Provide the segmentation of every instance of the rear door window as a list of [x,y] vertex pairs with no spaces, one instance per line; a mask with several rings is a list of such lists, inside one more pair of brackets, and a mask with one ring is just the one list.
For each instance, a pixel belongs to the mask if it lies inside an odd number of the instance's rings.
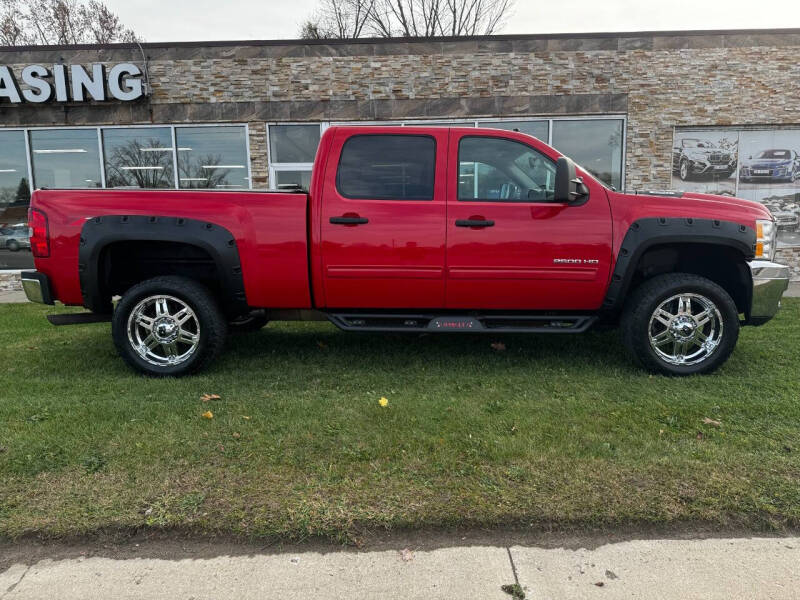
[[342,150],[337,175],[336,188],[342,196],[349,199],[403,200],[433,200],[436,159],[436,146],[434,138],[422,135],[377,135],[356,135],[346,141]]

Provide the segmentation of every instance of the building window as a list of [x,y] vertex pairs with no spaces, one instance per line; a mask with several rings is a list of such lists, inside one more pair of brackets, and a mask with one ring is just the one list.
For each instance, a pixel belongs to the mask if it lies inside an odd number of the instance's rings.
[[36,188],[81,188],[102,187],[98,133],[96,129],[56,129],[52,130],[33,130],[29,133],[32,153],[33,179]]
[[483,127],[492,128],[515,131],[530,135],[546,143],[549,141],[549,121],[545,120],[537,121],[484,121],[478,122],[478,127]]
[[30,189],[25,138],[24,130],[13,131],[0,131],[0,269],[15,269],[32,268],[33,262],[29,249],[27,221],[27,211],[30,200]]
[[283,124],[269,126],[268,132],[269,138],[269,170],[270,184],[273,189],[285,189],[299,187],[307,190],[310,184],[311,172],[316,151],[321,135],[321,124],[305,124],[299,125]]
[[569,157],[600,180],[618,189],[622,189],[623,139],[623,121],[616,119],[576,119],[574,120],[554,120],[551,145],[562,153]]
[[222,188],[241,189],[250,187],[250,175],[249,171],[246,132],[244,127],[178,127],[175,132],[178,152],[179,188]]
[[25,221],[27,208],[30,198],[30,187],[28,179],[28,172],[25,142],[23,131],[0,131],[0,226],[12,224],[16,221]]
[[482,127],[518,131],[535,137],[574,159],[581,166],[605,183],[621,190],[624,185],[624,152],[625,120],[623,116],[594,117],[461,119],[430,121],[376,122],[346,122],[310,124],[272,124],[268,126],[269,146],[269,170],[270,188],[275,189],[298,187],[307,189],[313,164],[314,155],[322,132],[331,124],[340,125],[468,127]]
[[170,127],[157,128],[106,129],[102,131],[106,178],[106,186],[110,188],[174,188],[174,170],[172,137]]
[[279,170],[275,171],[274,187],[278,189],[287,189],[298,188],[304,190],[310,189],[311,173],[310,167],[308,170]]

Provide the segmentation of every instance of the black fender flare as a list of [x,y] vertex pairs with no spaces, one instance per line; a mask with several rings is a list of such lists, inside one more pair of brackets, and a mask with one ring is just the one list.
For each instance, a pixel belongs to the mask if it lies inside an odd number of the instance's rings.
[[102,287],[101,258],[103,250],[113,243],[123,241],[160,241],[184,243],[202,248],[211,256],[217,268],[222,294],[221,301],[223,310],[230,314],[242,314],[248,310],[240,258],[235,238],[226,228],[210,222],[178,217],[130,215],[107,215],[89,219],[82,227],[79,250],[79,279],[85,307],[95,312],[106,312],[110,310],[108,292]]
[[755,230],[735,222],[709,219],[677,218],[658,217],[640,219],[632,223],[623,240],[602,307],[602,311],[615,312],[621,310],[641,256],[650,248],[659,245],[674,243],[706,244],[730,247],[741,252],[746,260],[752,260],[755,254],[756,238]]

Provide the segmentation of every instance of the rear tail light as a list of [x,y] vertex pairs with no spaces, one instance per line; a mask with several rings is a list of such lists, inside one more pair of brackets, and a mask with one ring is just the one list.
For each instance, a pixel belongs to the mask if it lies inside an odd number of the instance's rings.
[[36,209],[29,209],[29,225],[31,233],[30,241],[32,254],[38,258],[48,258],[50,253],[49,240],[48,219],[45,213]]

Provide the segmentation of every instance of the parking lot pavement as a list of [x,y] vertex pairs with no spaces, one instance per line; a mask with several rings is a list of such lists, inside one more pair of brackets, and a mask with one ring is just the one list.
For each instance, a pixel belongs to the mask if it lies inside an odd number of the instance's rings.
[[19,303],[28,302],[24,292],[19,290],[15,290],[13,291],[0,291],[0,304],[9,303]]
[[[501,539],[497,545],[449,547],[432,550],[335,551],[261,554],[231,552],[231,546],[220,547],[220,556],[164,558],[163,549],[148,557],[148,544],[136,545],[141,556],[130,558],[131,548],[121,550],[126,557],[102,556],[103,550],[91,550],[68,557],[54,550],[53,558],[42,558],[41,547],[35,560],[3,561],[6,566],[0,574],[0,594],[6,600],[49,599],[190,599],[241,600],[268,598],[382,599],[427,600],[458,598],[511,599],[513,590],[505,586],[519,585],[528,600],[551,599],[616,598],[733,600],[752,598],[795,599],[800,588],[800,537],[763,538],[642,540],[588,544],[591,548],[504,546]],[[15,556],[31,556],[16,548]]]

